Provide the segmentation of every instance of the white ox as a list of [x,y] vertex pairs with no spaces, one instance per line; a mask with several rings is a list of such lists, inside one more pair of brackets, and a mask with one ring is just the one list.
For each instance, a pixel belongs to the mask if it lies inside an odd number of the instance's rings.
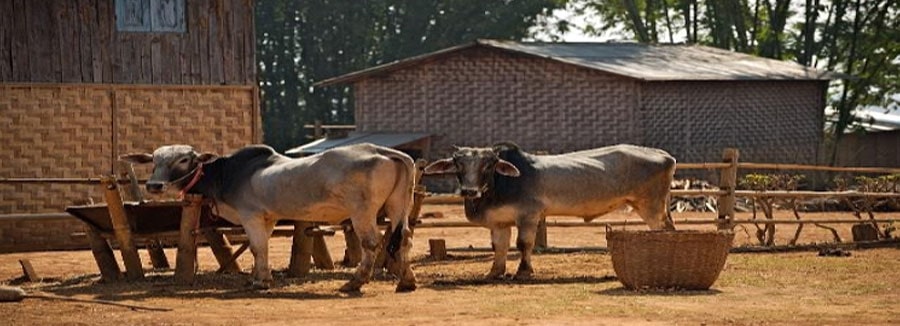
[[465,198],[465,214],[469,220],[490,229],[495,257],[488,278],[502,277],[506,271],[506,260],[513,224],[518,228],[517,246],[522,256],[515,278],[530,278],[533,272],[531,258],[538,222],[544,217],[550,215],[579,216],[589,220],[610,212],[624,205],[630,205],[652,229],[674,229],[667,208],[667,199],[675,168],[675,159],[662,150],[630,145],[619,145],[558,155],[530,155],[511,143],[503,143],[490,148],[458,148],[451,158],[436,161],[425,168],[424,174],[452,173],[457,176],[461,193]]
[[268,263],[268,241],[277,220],[284,219],[338,224],[349,217],[363,247],[363,258],[353,278],[339,289],[344,292],[356,292],[371,278],[376,252],[380,242],[376,219],[381,211],[391,220],[393,233],[387,249],[399,263],[400,269],[398,292],[415,291],[416,281],[407,258],[411,243],[408,216],[412,201],[415,173],[414,161],[406,154],[393,149],[367,144],[359,144],[332,149],[312,156],[294,159],[279,154],[269,147],[261,145],[248,146],[222,158],[210,153],[197,154],[192,147],[184,145],[162,146],[152,153],[122,155],[121,159],[134,163],[154,163],[153,174],[145,186],[150,193],[161,193],[168,184],[185,193],[195,193],[214,200],[224,218],[233,223],[242,225],[247,235],[255,261],[253,273],[254,285],[266,288],[273,278]]

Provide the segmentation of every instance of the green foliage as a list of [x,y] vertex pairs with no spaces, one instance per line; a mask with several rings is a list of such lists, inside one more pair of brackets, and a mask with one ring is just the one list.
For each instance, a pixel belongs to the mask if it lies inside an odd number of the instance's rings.
[[423,1],[412,0],[398,1],[316,0],[312,1],[268,0],[256,2],[257,59],[262,99],[263,125],[266,143],[280,150],[299,145],[309,141],[302,126],[320,120],[327,124],[353,124],[353,97],[349,85],[319,88],[313,87],[314,83],[328,78],[483,38],[509,39],[518,40],[524,38],[539,15],[564,5],[564,1],[554,0],[489,1],[473,0]]
[[801,182],[806,179],[804,175],[774,174],[746,174],[738,182],[739,186],[744,189],[759,191],[774,190],[797,190]]

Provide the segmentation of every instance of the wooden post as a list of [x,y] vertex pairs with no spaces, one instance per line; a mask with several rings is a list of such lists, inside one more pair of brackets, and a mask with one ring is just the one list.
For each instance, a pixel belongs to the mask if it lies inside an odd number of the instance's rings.
[[319,139],[324,137],[324,134],[322,126],[322,121],[318,119],[314,121],[314,133],[313,138],[315,139]]
[[739,155],[739,151],[734,148],[726,148],[723,152],[723,162],[732,164],[729,167],[721,170],[719,186],[720,190],[728,191],[728,194],[719,196],[717,201],[718,205],[718,215],[717,226],[719,230],[732,230],[734,226],[732,222],[735,217],[735,193],[737,182],[737,170]]
[[292,277],[304,277],[308,274],[312,264],[311,259],[313,251],[313,239],[305,234],[305,229],[313,225],[310,222],[296,221],[294,223],[294,231],[290,262],[288,270],[288,275]]
[[202,195],[188,194],[184,196],[187,205],[182,208],[182,212],[180,224],[180,229],[176,263],[175,278],[177,283],[184,284],[189,284],[193,283],[197,266],[197,247],[195,230],[198,228],[202,205]]
[[126,279],[130,281],[142,279],[144,276],[140,258],[132,236],[131,229],[116,182],[115,177],[108,177],[101,178],[101,185],[104,189],[104,196],[107,203],[107,207],[113,227],[115,236],[119,244],[121,254],[125,265],[126,273]]
[[101,282],[110,282],[119,281],[122,277],[120,269],[113,252],[107,240],[101,236],[100,232],[93,227],[90,226],[86,228],[86,232],[89,239],[92,252],[101,274]]
[[204,228],[202,232],[208,243],[216,259],[220,266],[219,271],[227,273],[240,273],[240,268],[236,260],[232,260],[233,255],[234,255],[232,247],[225,235],[215,231],[215,228]]
[[535,248],[548,248],[547,231],[547,227],[546,218],[542,216],[537,227],[537,231],[535,241]]
[[123,197],[123,201],[134,201],[139,202],[143,200],[142,192],[139,187],[138,181],[131,163],[118,160],[116,162],[116,170],[118,174],[118,178],[128,178],[129,183],[124,192]]
[[167,269],[171,268],[167,258],[164,251],[162,243],[159,239],[148,239],[146,244],[146,248],[150,257],[152,265],[154,269]]
[[446,244],[444,239],[429,239],[428,241],[429,245],[429,249],[430,255],[433,259],[438,260],[443,260],[447,259]]
[[344,257],[342,261],[342,266],[347,267],[355,267],[361,262],[362,254],[360,240],[358,236],[353,229],[352,224],[347,221],[347,223],[342,223],[342,227],[345,239],[345,248]]
[[324,270],[334,270],[334,264],[329,252],[323,236],[324,235],[319,234],[312,236],[313,242],[313,249],[312,254],[313,258],[316,268]]

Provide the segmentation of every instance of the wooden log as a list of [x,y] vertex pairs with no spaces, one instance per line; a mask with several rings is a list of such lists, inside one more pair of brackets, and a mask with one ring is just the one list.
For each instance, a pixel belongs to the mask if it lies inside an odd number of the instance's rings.
[[358,236],[355,232],[352,226],[349,222],[342,224],[345,241],[345,248],[344,257],[341,264],[345,267],[356,267],[360,262],[362,258],[362,254],[360,240]]
[[29,259],[20,259],[19,262],[22,268],[25,279],[30,282],[35,282],[40,281],[40,277],[38,275],[35,271]]
[[323,235],[316,235],[312,236],[313,242],[313,249],[312,256],[315,263],[316,268],[323,270],[333,270],[335,267],[333,261],[331,257],[326,243]]
[[158,239],[148,239],[146,242],[146,248],[148,252],[152,265],[154,269],[167,269],[171,268],[168,260],[165,254],[161,241]]
[[131,228],[119,193],[117,184],[114,177],[104,177],[102,180],[102,186],[104,190],[104,196],[107,203],[107,207],[113,227],[114,234],[119,244],[120,251],[125,265],[126,273],[126,279],[132,281],[142,279],[144,275],[140,258],[132,236]]
[[91,251],[101,273],[101,282],[110,282],[119,281],[122,276],[121,271],[111,248],[107,240],[101,236],[100,232],[93,227],[90,226],[86,228],[86,233],[90,242]]
[[443,260],[447,259],[446,243],[444,239],[428,239],[429,246],[429,250],[430,256],[435,260]]
[[221,272],[230,273],[240,273],[240,268],[236,260],[231,259],[234,255],[232,247],[229,241],[225,235],[218,232],[211,228],[206,228],[201,231],[208,243],[220,267],[218,270]]
[[734,226],[730,223],[735,217],[735,204],[736,202],[734,193],[737,185],[737,167],[739,156],[739,151],[734,148],[726,148],[723,152],[723,163],[730,163],[730,167],[721,170],[719,184],[720,189],[728,192],[729,194],[721,195],[717,198],[718,210],[717,228],[721,230],[731,230]]
[[313,240],[312,238],[305,235],[305,229],[313,225],[310,222],[296,221],[294,223],[294,233],[291,251],[291,257],[288,270],[288,275],[291,277],[305,277],[309,272],[312,266]]
[[184,196],[188,204],[182,208],[182,214],[180,224],[180,231],[176,261],[175,279],[177,283],[184,284],[189,284],[193,283],[197,266],[197,246],[196,235],[194,231],[198,228],[202,205],[202,195],[189,194]]

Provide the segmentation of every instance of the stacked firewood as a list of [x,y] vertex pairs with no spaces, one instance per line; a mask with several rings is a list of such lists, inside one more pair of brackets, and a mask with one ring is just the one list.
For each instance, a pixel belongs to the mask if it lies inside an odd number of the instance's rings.
[[[716,196],[673,196],[669,202],[669,210],[675,212],[715,212],[717,207]],[[715,191],[720,189],[705,180],[689,179],[680,179],[672,181],[670,189],[676,190],[706,190]]]

